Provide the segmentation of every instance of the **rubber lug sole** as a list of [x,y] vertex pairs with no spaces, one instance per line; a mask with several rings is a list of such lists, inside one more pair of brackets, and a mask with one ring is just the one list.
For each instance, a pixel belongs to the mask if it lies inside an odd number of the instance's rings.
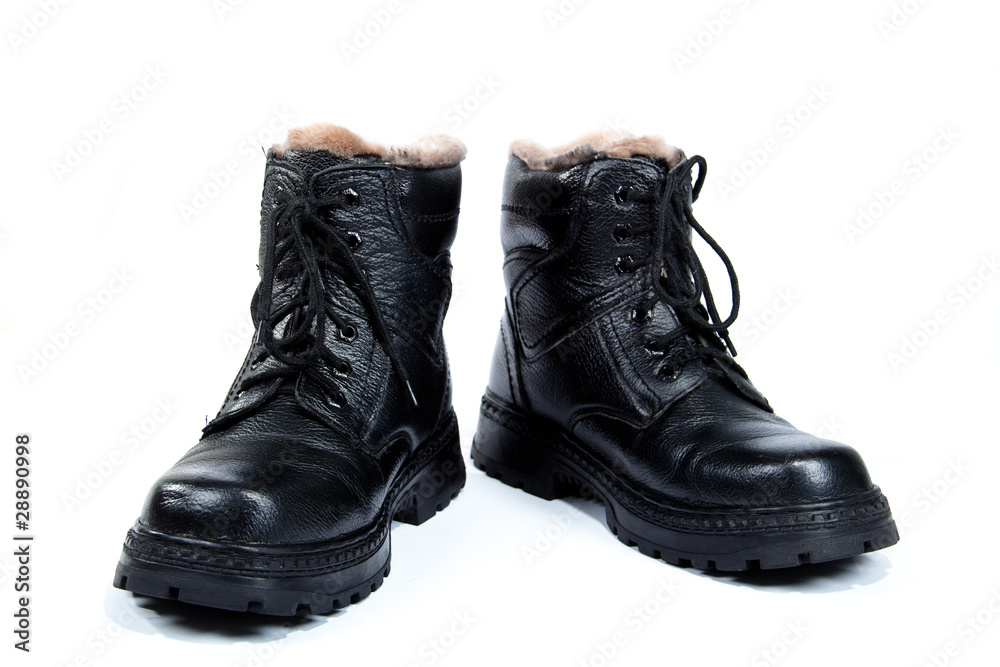
[[607,526],[622,543],[648,556],[677,566],[731,572],[759,569],[778,569],[842,559],[889,547],[898,541],[898,533],[887,501],[877,487],[862,496],[813,505],[762,510],[712,510],[686,508],[644,496],[628,486],[577,443],[531,416],[484,399],[479,427],[472,446],[473,464],[492,478],[546,500],[575,496],[595,499],[604,505]]

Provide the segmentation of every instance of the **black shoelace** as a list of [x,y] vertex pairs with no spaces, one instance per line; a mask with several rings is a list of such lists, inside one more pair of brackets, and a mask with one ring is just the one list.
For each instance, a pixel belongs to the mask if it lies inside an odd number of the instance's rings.
[[[325,219],[324,212],[332,208],[345,209],[357,206],[360,196],[349,188],[328,196],[319,197],[312,193],[292,194],[278,201],[267,225],[268,242],[262,269],[262,276],[254,307],[258,322],[255,340],[265,347],[252,364],[257,366],[268,356],[281,363],[248,376],[241,385],[240,391],[266,381],[307,376],[322,389],[328,401],[337,407],[345,406],[347,398],[333,377],[350,375],[352,369],[348,361],[337,356],[326,344],[327,322],[332,323],[343,341],[348,344],[357,337],[357,329],[334,310],[323,272],[339,272],[348,288],[356,294],[368,315],[372,333],[408,389],[410,400],[416,405],[417,400],[400,362],[375,294],[353,252],[360,242],[358,234],[343,231]],[[295,292],[275,306],[275,282],[284,277],[295,281]],[[332,377],[321,370],[323,364],[333,371]]]
[[[698,334],[701,341],[714,341],[714,344],[695,345],[694,354],[699,357],[718,360],[746,377],[745,373],[732,358],[737,353],[729,334],[729,328],[737,318],[740,300],[738,281],[732,262],[721,247],[694,217],[691,205],[698,198],[706,176],[707,164],[703,157],[695,156],[674,167],[653,192],[643,192],[626,185],[620,187],[615,197],[621,202],[634,201],[653,202],[657,208],[656,219],[641,225],[618,225],[614,235],[619,241],[643,233],[654,232],[653,253],[649,256],[637,259],[630,256],[620,257],[616,265],[621,272],[630,272],[647,266],[652,274],[655,298],[671,306],[684,327]],[[697,233],[720,258],[727,269],[732,295],[732,312],[725,318],[721,317],[704,268],[694,248],[692,231]],[[666,355],[673,340],[688,333],[681,329],[671,339],[647,344],[647,350],[653,355]],[[633,313],[633,318],[641,321],[648,316],[653,301],[645,301]],[[673,377],[688,359],[675,358],[664,369]],[[699,170],[689,198],[687,191],[695,165]]]

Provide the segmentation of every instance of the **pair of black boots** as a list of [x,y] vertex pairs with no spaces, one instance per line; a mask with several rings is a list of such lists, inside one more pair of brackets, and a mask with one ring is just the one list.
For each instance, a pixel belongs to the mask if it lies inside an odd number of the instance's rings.
[[[582,493],[603,502],[611,531],[623,542],[667,563],[730,571],[778,568],[838,559],[886,547],[898,541],[889,506],[854,449],[798,431],[776,415],[736,362],[729,334],[740,302],[736,276],[725,253],[691,214],[707,169],[703,157],[689,157],[657,138],[600,132],[553,151],[528,141],[513,143],[504,185],[501,227],[507,300],[472,452],[473,462],[491,476],[547,500]],[[457,231],[464,145],[441,135],[404,147],[385,148],[337,126],[319,125],[294,130],[268,153],[261,217],[260,275],[251,306],[256,335],[222,408],[197,444],[153,486],[137,524],[128,532],[114,584],[139,594],[220,608],[269,614],[326,613],[369,596],[389,573],[391,520],[419,525],[449,504],[466,482],[442,327],[451,292],[450,247]],[[732,313],[722,318],[691,240],[697,232],[726,264],[732,286]]]

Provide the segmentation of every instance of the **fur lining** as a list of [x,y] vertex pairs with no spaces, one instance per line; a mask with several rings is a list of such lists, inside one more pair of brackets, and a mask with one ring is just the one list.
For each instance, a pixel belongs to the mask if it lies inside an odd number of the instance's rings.
[[315,124],[291,129],[284,143],[272,147],[272,153],[280,159],[286,150],[303,151],[326,151],[341,157],[373,157],[392,165],[420,169],[434,169],[458,165],[466,155],[466,146],[456,138],[441,134],[425,137],[410,145],[386,147],[382,144],[369,141],[344,127],[330,124]]
[[666,143],[662,137],[650,135],[638,136],[622,131],[604,130],[586,134],[572,142],[551,148],[546,148],[531,140],[516,140],[510,146],[509,156],[521,158],[531,170],[562,171],[591,160],[601,155],[626,158],[638,156],[645,156],[665,159],[672,169],[685,157],[681,150]]

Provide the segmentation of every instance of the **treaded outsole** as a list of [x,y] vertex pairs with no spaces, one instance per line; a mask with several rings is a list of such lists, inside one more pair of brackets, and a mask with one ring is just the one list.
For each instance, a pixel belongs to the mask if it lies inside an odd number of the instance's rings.
[[[213,591],[197,584],[187,585],[159,574],[151,577],[146,576],[140,571],[129,569],[130,574],[121,574],[127,567],[120,564],[114,587],[129,591],[136,595],[168,600],[174,600],[190,604],[238,612],[247,612],[277,616],[327,615],[361,601],[380,588],[391,569],[389,565],[373,577],[362,584],[326,598],[303,600],[288,598],[279,598],[273,595],[262,596],[240,595],[217,596]],[[174,587],[171,583],[180,584]]]
[[[363,601],[382,586],[385,578],[389,576],[391,568],[388,559],[385,567],[363,583],[331,595],[298,591],[284,591],[268,590],[266,594],[254,595],[246,585],[237,587],[225,586],[224,594],[202,581],[191,581],[191,573],[178,568],[172,568],[175,572],[159,567],[155,573],[143,569],[137,564],[119,563],[116,572],[114,586],[137,595],[182,602],[212,608],[277,616],[327,615]],[[460,489],[453,492],[448,499],[434,505],[434,514],[424,518],[422,523],[449,506],[451,501],[460,494]]]
[[[619,541],[645,555],[677,566],[724,572],[779,569],[843,559],[889,547],[898,541],[898,533],[886,500],[876,488],[865,497],[824,507],[790,508],[777,520],[771,515],[772,525],[757,525],[752,521],[725,514],[698,516],[690,512],[663,508],[659,520],[641,516],[600,483],[615,479],[611,473],[588,475],[583,472],[583,460],[570,461],[537,437],[537,429],[521,432],[517,424],[505,419],[503,424],[493,421],[493,415],[484,409],[477,435],[471,448],[474,466],[507,485],[548,500],[566,497],[582,497],[598,501],[604,506],[607,526]],[[498,451],[522,451],[529,462],[515,458],[513,462],[529,466],[526,471],[487,457],[477,444],[485,433],[492,439],[507,438]],[[698,551],[689,551],[668,546],[676,538],[691,539],[694,534],[701,543]],[[618,513],[643,532],[663,538],[660,544],[634,529],[626,528]],[[526,449],[516,449],[518,440],[524,440]],[[489,430],[483,431],[484,420],[488,420]],[[712,550],[712,544],[726,548]]]

